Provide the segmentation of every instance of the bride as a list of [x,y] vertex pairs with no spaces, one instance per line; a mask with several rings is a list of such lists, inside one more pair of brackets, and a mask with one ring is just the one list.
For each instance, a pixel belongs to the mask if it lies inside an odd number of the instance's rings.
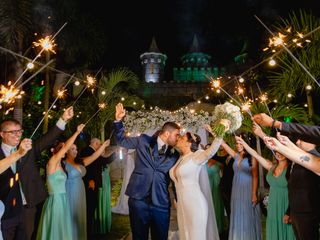
[[[174,181],[177,195],[177,213],[179,233],[179,240],[218,240],[219,236],[216,223],[209,182],[205,166],[205,164],[217,151],[222,141],[222,138],[215,138],[210,147],[205,150],[198,150],[201,140],[199,136],[188,131],[185,135],[180,137],[175,147],[180,151],[181,155],[177,162],[170,170],[170,178]],[[229,128],[230,122],[227,120],[222,120],[221,122],[225,127],[226,132]],[[208,132],[212,133],[210,126],[206,125],[205,127]]]

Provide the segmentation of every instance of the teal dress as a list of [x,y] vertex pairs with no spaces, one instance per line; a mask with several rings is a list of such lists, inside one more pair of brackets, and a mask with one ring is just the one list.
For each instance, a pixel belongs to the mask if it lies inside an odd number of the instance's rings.
[[273,176],[270,170],[266,177],[267,181],[270,186],[268,204],[268,210],[266,228],[266,236],[267,240],[294,240],[295,238],[294,232],[291,224],[283,224],[283,218],[285,214],[288,207],[288,191],[286,175],[287,168],[277,177]]
[[110,181],[109,168],[105,168],[102,172],[102,187],[99,188],[98,199],[98,207],[96,211],[96,215],[95,224],[96,232],[100,234],[105,234],[109,232],[110,232],[111,228],[112,217],[111,208],[111,185]]
[[37,240],[52,240],[56,239],[63,240],[72,240],[72,223],[69,204],[66,193],[66,189],[65,187],[67,176],[62,170],[58,170],[52,174],[47,176],[47,183],[49,196],[44,203],[40,220],[37,235]]
[[224,207],[219,186],[221,177],[220,176],[220,163],[219,163],[209,166],[207,163],[207,170],[211,189],[214,207],[217,225],[219,233],[220,234],[223,232],[224,228],[223,224],[224,220]]
[[84,184],[82,178],[86,173],[86,169],[83,165],[79,165],[79,170],[72,165],[67,162],[65,165],[68,175],[66,183],[66,190],[69,202],[72,219],[73,240],[87,240],[87,218],[86,211],[87,213],[86,206],[86,196]]

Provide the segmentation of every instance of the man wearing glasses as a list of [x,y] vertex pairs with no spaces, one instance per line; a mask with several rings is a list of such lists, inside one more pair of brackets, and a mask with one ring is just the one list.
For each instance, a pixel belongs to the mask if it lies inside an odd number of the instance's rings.
[[[0,200],[5,204],[5,211],[1,221],[1,227],[4,240],[19,239],[31,239],[35,224],[36,207],[46,199],[47,193],[44,183],[40,176],[39,170],[36,166],[35,160],[40,157],[41,152],[51,146],[55,141],[64,131],[66,122],[73,117],[73,108],[69,107],[63,114],[54,127],[53,127],[39,139],[34,141],[32,145],[32,149],[23,157],[12,165],[7,170],[0,174]],[[2,139],[0,150],[0,161],[15,151],[20,143],[23,132],[22,126],[17,120],[11,119],[7,119],[0,122],[0,135]]]

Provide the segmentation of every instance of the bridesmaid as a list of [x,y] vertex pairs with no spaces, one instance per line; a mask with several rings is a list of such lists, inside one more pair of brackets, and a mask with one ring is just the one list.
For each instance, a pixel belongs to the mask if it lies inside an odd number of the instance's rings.
[[[17,161],[27,153],[32,147],[32,141],[29,139],[23,139],[21,142],[17,151],[11,154],[3,159],[0,160],[0,174],[7,170],[11,165]],[[0,199],[0,220],[5,210],[5,207],[2,201]],[[0,223],[0,240],[3,240],[3,238],[1,230],[1,221]]]
[[242,144],[238,143],[236,145],[236,152],[224,142],[221,145],[228,153],[231,156],[235,159],[233,166],[234,172],[231,197],[231,211],[229,231],[229,240],[262,240],[261,227],[261,219],[260,208],[257,201],[258,175],[258,166],[257,161],[246,153]]
[[66,183],[66,190],[69,201],[70,211],[71,209],[72,224],[73,238],[71,239],[78,240],[87,240],[87,227],[86,218],[87,220],[86,211],[86,197],[84,184],[82,178],[86,173],[86,167],[96,160],[110,144],[110,140],[107,140],[90,156],[79,159],[77,156],[78,153],[76,144],[72,144],[72,145],[67,152],[66,157],[66,165],[65,165],[68,175]]
[[[222,164],[220,163],[216,160],[214,160],[214,156],[213,158],[209,159],[206,166],[207,166],[207,170],[209,179],[213,201],[218,230],[220,236],[223,232],[224,228],[224,223],[223,225],[224,219],[224,208],[223,201],[221,195],[220,188],[219,186],[221,177],[220,176],[220,172]],[[205,149],[206,149],[211,145],[206,145]]]
[[82,124],[77,127],[77,131],[64,143],[59,144],[54,151],[54,155],[49,159],[47,166],[47,181],[49,196],[44,203],[40,220],[37,235],[37,240],[50,240],[54,239],[69,240],[73,239],[72,236],[72,220],[70,211],[69,202],[67,198],[66,189],[65,185],[67,177],[65,172],[61,164],[61,160],[65,155],[67,151],[72,145],[80,133],[86,125]]
[[[250,155],[256,159],[268,172],[266,177],[267,181],[270,186],[269,194],[268,209],[266,228],[266,236],[267,240],[294,240],[295,238],[294,232],[291,224],[289,224],[290,218],[286,213],[289,204],[288,193],[288,181],[290,174],[290,161],[281,154],[277,152],[275,152],[276,163],[262,157],[253,149],[240,137],[236,137],[237,142],[243,145]],[[266,136],[258,124],[254,124],[253,129],[254,134],[261,138]]]
[[290,217],[286,215],[286,211],[288,207],[288,194],[287,179],[289,175],[288,166],[288,160],[282,155],[276,152],[275,155],[277,162],[276,164],[266,159],[261,156],[253,149],[240,137],[236,137],[237,142],[243,145],[244,147],[252,157],[256,158],[263,167],[269,171],[266,178],[270,186],[269,194],[268,209],[266,229],[266,240],[294,240],[295,238],[293,230],[291,225],[285,223]]

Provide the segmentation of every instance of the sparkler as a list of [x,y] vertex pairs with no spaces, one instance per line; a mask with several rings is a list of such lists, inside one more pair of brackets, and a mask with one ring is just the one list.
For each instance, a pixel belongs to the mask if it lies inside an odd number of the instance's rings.
[[73,107],[75,104],[79,99],[82,95],[86,89],[91,89],[89,88],[93,89],[96,85],[96,78],[98,74],[99,74],[102,69],[102,66],[95,75],[94,77],[93,77],[89,75],[87,75],[86,83],[87,81],[86,87],[83,88],[83,89],[78,96],[72,105]]
[[94,87],[96,83],[96,79],[93,77],[89,75],[87,75],[87,83],[86,85],[80,93],[72,105],[73,107],[75,104],[80,98],[85,91],[87,89],[92,88]]
[[[42,52],[45,50],[49,51],[53,51],[52,47],[53,48],[55,46],[54,41],[55,37],[59,34],[62,29],[66,26],[67,22],[62,25],[62,26],[50,40],[50,37],[45,37],[45,39],[41,40],[41,38],[37,44],[40,44],[37,46],[42,46],[42,50],[37,54],[37,56],[29,63],[32,64],[40,57]],[[27,67],[20,75],[15,81],[13,85],[15,85],[22,77],[28,70],[29,68]]]
[[[85,124],[86,126],[88,122],[92,119],[102,110],[106,108],[106,103],[102,103],[98,104],[99,108],[87,121]],[[113,132],[112,133],[113,135]]]
[[[287,52],[298,64],[311,78],[320,88],[320,84],[315,78],[306,68],[293,54],[285,45],[286,44],[280,43],[281,45]],[[275,37],[276,37],[275,34],[262,22],[255,14],[255,18],[267,29],[267,31]]]
[[62,89],[57,91],[57,96],[54,101],[51,105],[48,110],[43,117],[33,132],[30,138],[31,140],[32,138],[38,129],[40,127],[46,116],[47,114],[48,116],[49,112],[55,104],[59,98],[63,98],[64,94],[67,90],[66,89],[67,85],[69,84],[72,79],[74,75],[74,73],[69,79],[65,85],[64,85]]

